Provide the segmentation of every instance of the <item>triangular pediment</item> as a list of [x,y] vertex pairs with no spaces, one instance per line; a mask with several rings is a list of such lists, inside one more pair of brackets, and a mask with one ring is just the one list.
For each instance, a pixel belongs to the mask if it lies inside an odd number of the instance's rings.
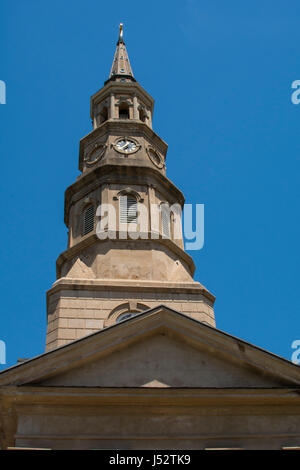
[[204,347],[195,347],[188,344],[180,338],[173,337],[167,330],[153,333],[150,337],[109,354],[102,358],[92,360],[83,365],[76,367],[43,381],[41,384],[53,386],[123,387],[190,387],[195,388],[202,387],[206,388],[213,387],[268,387],[280,384],[279,382],[241,365],[225,359],[209,351]]
[[21,365],[7,370],[0,374],[0,384],[26,384],[56,387],[139,387],[206,388],[268,388],[300,385],[300,370],[292,363],[260,349],[209,326],[205,325],[166,307],[161,306],[138,315],[128,320],[38,357]]

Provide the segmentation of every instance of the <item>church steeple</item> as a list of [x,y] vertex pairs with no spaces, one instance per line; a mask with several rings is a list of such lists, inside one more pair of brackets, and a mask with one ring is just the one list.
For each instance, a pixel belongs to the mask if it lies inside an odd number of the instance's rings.
[[[184,204],[183,194],[166,176],[166,164],[167,144],[152,129],[152,121],[154,100],[133,77],[123,37],[123,30],[121,26],[111,75],[104,86],[91,97],[91,118],[93,122],[93,130],[80,140],[79,168],[82,173],[65,192],[65,222],[69,230],[67,250],[60,254],[57,260],[57,280],[48,292],[48,306],[47,351],[114,324],[151,307],[163,304],[172,308],[178,308],[185,314],[214,326],[213,296],[200,284],[192,280],[195,268],[192,258],[185,252],[181,227],[181,210]],[[113,216],[106,221],[106,209]]]
[[135,81],[135,80],[130,63],[126,47],[123,36],[123,23],[120,24],[119,37],[117,43],[116,49],[112,65],[109,78],[106,83],[111,80],[115,80],[124,82],[128,80],[131,81]]

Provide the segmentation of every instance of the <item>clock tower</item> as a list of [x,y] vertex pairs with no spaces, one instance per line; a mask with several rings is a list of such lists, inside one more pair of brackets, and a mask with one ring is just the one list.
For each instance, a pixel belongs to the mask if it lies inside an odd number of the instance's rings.
[[57,260],[57,279],[47,294],[47,329],[46,352],[105,328],[148,309],[163,304],[210,326],[215,326],[213,306],[214,297],[203,285],[193,280],[194,266],[192,258],[185,252],[181,228],[181,213],[184,203],[183,193],[166,177],[166,163],[167,145],[152,129],[154,100],[134,78],[123,36],[123,28],[120,24],[120,32],[109,77],[102,88],[92,96],[90,112],[94,130],[80,140],[79,159],[80,177],[66,190],[64,217],[69,233],[67,250],[60,254]]
[[193,279],[194,263],[184,249],[181,227],[181,210],[184,204],[183,193],[166,177],[167,144],[152,130],[153,100],[134,78],[124,41],[121,27],[110,76],[101,90],[91,97],[92,131],[81,140],[79,156],[80,177],[65,191],[65,222],[69,230],[68,246],[57,259],[57,279],[47,294],[48,331],[45,353],[23,361],[0,372],[0,449],[103,449],[118,452],[123,450],[166,449],[179,451],[223,449],[300,449],[300,366],[215,328],[213,307],[215,297]]

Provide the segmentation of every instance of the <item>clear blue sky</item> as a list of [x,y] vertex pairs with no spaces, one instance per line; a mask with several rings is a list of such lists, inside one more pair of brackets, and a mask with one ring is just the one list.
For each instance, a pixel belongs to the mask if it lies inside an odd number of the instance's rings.
[[31,357],[44,351],[46,328],[46,292],[55,280],[55,261],[60,252],[66,249],[67,231],[63,221],[64,190],[77,178],[79,139],[90,131],[89,97],[102,87],[109,74],[120,22],[124,22],[126,43],[134,73],[139,82],[155,98],[154,129],[169,145],[167,160],[167,174],[183,192],[187,203],[205,203],[205,246],[200,252],[191,252],[197,267],[195,278],[216,295],[215,311],[218,328],[289,359],[293,340],[300,339],[299,298],[299,204],[300,106],[291,104],[291,83],[300,77],[300,1],[254,0],[250,2],[227,0],[186,1],[170,0],[146,2],[139,1],[61,0],[17,0],[13,2],[0,0],[0,79],[7,83],[7,105],[0,105],[1,199],[1,296],[0,337],[7,345],[7,365],[13,365],[19,357]]

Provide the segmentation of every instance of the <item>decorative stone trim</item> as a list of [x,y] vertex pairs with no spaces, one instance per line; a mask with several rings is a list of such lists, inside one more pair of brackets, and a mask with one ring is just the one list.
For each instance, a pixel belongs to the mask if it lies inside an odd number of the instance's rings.
[[115,198],[115,197],[112,199],[116,200],[117,199],[121,196],[123,195],[127,195],[129,194],[133,196],[138,200],[136,201],[142,203],[144,200],[140,195],[138,192],[133,189],[129,187],[118,192],[117,195],[116,199]]

